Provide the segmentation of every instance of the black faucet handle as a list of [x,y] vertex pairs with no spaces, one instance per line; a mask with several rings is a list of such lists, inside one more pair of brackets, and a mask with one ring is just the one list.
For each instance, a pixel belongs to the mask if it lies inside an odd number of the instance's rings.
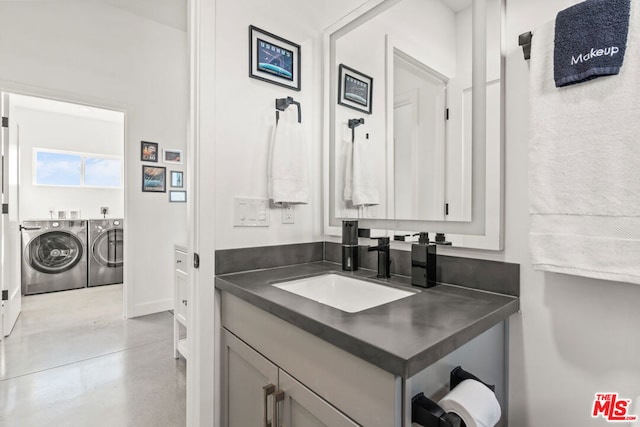
[[358,237],[367,238],[371,238],[371,229],[365,228],[359,228],[358,227],[357,232]]
[[378,244],[381,245],[389,245],[390,243],[390,237],[385,236],[383,237],[369,237],[374,240],[378,240]]

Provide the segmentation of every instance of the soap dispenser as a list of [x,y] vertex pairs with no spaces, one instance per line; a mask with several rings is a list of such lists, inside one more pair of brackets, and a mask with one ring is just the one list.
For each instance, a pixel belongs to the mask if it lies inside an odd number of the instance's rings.
[[359,259],[358,258],[359,251],[358,242],[358,220],[342,220],[342,270],[347,271],[354,271],[358,270]]
[[412,244],[411,253],[411,281],[412,285],[428,288],[436,285],[436,245],[429,241],[428,232],[420,232],[418,243]]

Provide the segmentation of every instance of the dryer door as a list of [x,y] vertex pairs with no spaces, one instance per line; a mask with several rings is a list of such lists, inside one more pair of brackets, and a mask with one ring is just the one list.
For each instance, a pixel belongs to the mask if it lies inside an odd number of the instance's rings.
[[40,272],[50,274],[58,274],[69,270],[76,266],[81,260],[83,255],[83,245],[79,238],[73,234],[62,230],[56,230],[41,234],[33,239],[29,244],[28,262],[31,267]]
[[123,229],[119,228],[106,230],[98,235],[95,240],[91,249],[94,260],[100,265],[113,268],[122,267],[124,262],[123,253]]

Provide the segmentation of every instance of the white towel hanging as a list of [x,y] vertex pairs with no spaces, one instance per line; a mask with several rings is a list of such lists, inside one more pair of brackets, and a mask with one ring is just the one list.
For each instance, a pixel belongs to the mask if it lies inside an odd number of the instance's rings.
[[301,124],[297,122],[298,114],[296,108],[289,108],[280,113],[280,119],[273,131],[269,154],[268,177],[268,195],[275,205],[286,204],[307,204],[309,199],[309,172],[307,152],[303,129]]
[[562,88],[555,88],[553,76],[553,55],[554,23],[550,22],[537,29],[532,40],[530,89],[531,103],[531,128],[529,182],[530,192],[530,248],[533,267],[540,270],[640,284],[640,164],[640,115],[640,33],[640,11],[637,2],[632,2],[628,40],[625,62],[620,74]]
[[363,138],[356,132],[355,141],[344,142],[350,145],[346,152],[346,162],[344,195],[345,201],[351,201],[354,206],[366,206],[377,205],[380,203],[379,192],[375,180],[375,176],[372,169],[373,165],[370,154],[371,146],[371,141]]

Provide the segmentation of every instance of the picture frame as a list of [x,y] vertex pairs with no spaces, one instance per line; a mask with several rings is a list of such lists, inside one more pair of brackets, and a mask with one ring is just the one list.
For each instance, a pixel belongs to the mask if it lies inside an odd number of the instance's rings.
[[145,141],[141,141],[141,161],[154,162],[158,162],[158,143],[151,142]]
[[291,89],[297,91],[301,91],[301,46],[283,38],[251,25],[249,27],[249,77],[253,78]]
[[166,168],[159,166],[152,166],[142,165],[142,192],[166,192]]
[[186,203],[187,200],[186,191],[180,190],[170,190],[169,193],[169,201],[172,203]]
[[183,172],[181,171],[170,171],[170,186],[173,188],[182,188],[184,187],[183,176]]
[[163,163],[178,164],[182,164],[183,162],[183,150],[173,149],[164,149],[162,150],[163,154]]
[[373,78],[354,69],[343,64],[339,64],[338,104],[372,115]]

